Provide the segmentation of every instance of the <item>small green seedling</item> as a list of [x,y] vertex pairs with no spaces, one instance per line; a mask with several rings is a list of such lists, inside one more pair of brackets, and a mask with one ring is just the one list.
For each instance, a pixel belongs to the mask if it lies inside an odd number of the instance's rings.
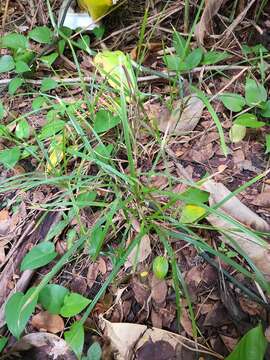
[[163,256],[158,256],[154,259],[153,264],[153,272],[156,277],[161,280],[163,280],[166,276],[168,272],[169,268],[169,264],[167,259]]

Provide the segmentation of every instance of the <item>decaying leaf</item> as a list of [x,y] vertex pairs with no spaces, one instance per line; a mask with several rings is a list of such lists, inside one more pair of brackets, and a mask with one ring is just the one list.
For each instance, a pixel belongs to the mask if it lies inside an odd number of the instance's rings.
[[200,119],[204,108],[204,102],[195,95],[190,95],[192,96],[187,96],[175,102],[173,107],[173,111],[169,115],[167,111],[162,111],[158,117],[156,118],[156,122],[159,130],[165,133],[177,135],[183,134],[184,132],[193,131]]
[[210,32],[210,29],[213,17],[216,15],[221,6],[224,1],[225,0],[205,0],[205,5],[203,13],[199,22],[196,26],[195,30],[195,34],[198,44],[203,46],[205,34]]
[[47,331],[51,333],[55,334],[64,330],[64,323],[63,319],[59,315],[51,314],[47,311],[43,311],[33,316],[31,323],[32,323],[32,326],[41,331]]
[[254,199],[253,204],[254,204],[261,207],[270,208],[270,191],[267,191],[260,194]]
[[[230,237],[233,238],[237,245],[245,252],[258,268],[265,276],[266,278],[270,279],[270,269],[269,265],[270,261],[270,247],[264,247],[259,244],[257,240],[250,235],[242,232],[238,232],[234,230],[233,234],[230,230]],[[247,226],[253,229],[265,232],[270,232],[270,225],[247,207],[235,196],[233,196],[220,207],[218,210]],[[222,184],[209,179],[203,184],[204,189],[210,193],[210,197],[209,200],[211,206],[218,203],[231,194],[231,192]],[[223,229],[224,231],[233,229],[233,225],[221,217],[220,217],[213,214],[207,217],[208,221],[215,227]],[[229,243],[228,237],[222,236],[222,241]],[[230,242],[231,247],[235,245]]]
[[100,316],[99,324],[106,337],[110,339],[112,347],[116,351],[116,355],[115,359],[120,360],[127,360],[134,359],[134,353],[137,359],[143,359],[154,358],[153,356],[149,357],[140,357],[141,353],[149,354],[149,352],[152,348],[152,354],[158,349],[162,349],[166,348],[169,352],[170,356],[169,358],[164,357],[160,357],[160,359],[171,359],[176,358],[178,359],[181,353],[181,349],[187,346],[194,352],[196,346],[199,353],[206,351],[210,353],[208,349],[197,343],[181,335],[172,333],[158,328],[148,328],[144,325],[127,323],[112,323]]
[[[25,336],[20,339],[11,350],[13,353],[13,351],[21,354],[23,358],[33,359],[37,358],[41,358],[46,354],[50,359],[57,360],[65,359],[66,360],[75,360],[77,359],[75,355],[64,340],[53,334],[44,332],[35,332],[37,333],[32,333]],[[24,351],[27,351],[27,357],[23,356]]]
[[165,302],[167,294],[167,283],[165,280],[161,280],[157,278],[153,275],[151,279],[151,297],[157,304],[161,304]]
[[11,222],[11,217],[10,219],[9,212],[6,210],[4,209],[0,211],[0,236],[2,236],[6,235],[9,231],[10,226]]

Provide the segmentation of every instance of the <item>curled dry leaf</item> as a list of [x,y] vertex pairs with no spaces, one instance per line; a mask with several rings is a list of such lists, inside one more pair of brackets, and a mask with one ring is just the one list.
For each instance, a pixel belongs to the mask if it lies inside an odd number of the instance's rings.
[[167,111],[160,112],[160,115],[156,118],[156,122],[159,130],[165,133],[177,135],[181,135],[181,134],[189,131],[193,131],[200,119],[202,115],[204,104],[196,95],[190,95],[192,96],[187,96],[175,102],[173,106],[173,110],[170,115]]
[[152,251],[150,241],[150,239],[148,235],[144,235],[141,239],[140,243],[132,250],[125,264],[125,269],[127,269],[133,266],[146,260],[151,253]]
[[[21,357],[31,359],[40,359],[44,358],[45,353],[50,359],[55,360],[59,360],[63,359],[68,360],[75,360],[77,359],[75,355],[64,340],[53,334],[44,332],[36,332],[25,336],[20,339],[11,350],[12,351],[23,354],[24,351],[27,351],[27,357]],[[31,349],[33,352],[32,357],[30,353]]]
[[[188,346],[194,352],[196,345],[199,353],[206,351],[211,354],[208,348],[206,348],[199,344],[181,335],[172,333],[158,328],[148,328],[144,325],[127,323],[112,323],[100,316],[99,321],[99,325],[105,335],[111,342],[112,347],[117,352],[115,359],[120,360],[127,360],[134,359],[134,353],[137,359],[148,359],[153,358],[154,360],[153,353],[158,349],[165,348],[169,350],[170,357],[163,357],[163,359],[171,359],[176,358],[178,359],[184,346]],[[152,356],[143,357],[139,356],[147,350],[152,349]],[[147,355],[150,352],[146,352]]]
[[41,331],[47,331],[51,333],[55,334],[64,330],[64,322],[62,318],[58,315],[50,314],[49,312],[45,311],[37,314],[33,316],[31,323],[32,323],[32,326]]
[[195,29],[195,34],[197,41],[199,45],[203,45],[205,35],[210,32],[213,17],[216,15],[221,6],[224,1],[225,0],[205,0],[205,5],[203,13],[199,22],[196,26]]
[[[267,279],[270,279],[270,269],[269,265],[270,261],[270,247],[264,247],[257,243],[257,239],[248,234],[241,232],[234,231],[233,233],[230,231],[230,237],[234,239],[237,245],[245,252]],[[270,232],[270,225],[247,207],[235,196],[233,196],[220,207],[219,206],[219,211],[229,216],[243,224],[253,229],[265,232]],[[211,206],[218,203],[231,194],[231,192],[222,184],[209,179],[203,184],[203,188],[211,194],[209,200]],[[212,214],[206,218],[214,227],[221,228],[225,231],[231,230],[233,226],[224,219],[214,214]],[[223,236],[222,241],[229,243],[227,237]],[[233,242],[229,244],[233,247]]]

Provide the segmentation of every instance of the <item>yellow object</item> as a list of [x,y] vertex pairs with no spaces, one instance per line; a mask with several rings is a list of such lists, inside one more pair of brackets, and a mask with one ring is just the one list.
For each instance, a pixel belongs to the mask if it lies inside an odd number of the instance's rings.
[[78,4],[81,9],[88,11],[93,20],[96,20],[104,16],[113,5],[116,2],[113,0],[78,0]]

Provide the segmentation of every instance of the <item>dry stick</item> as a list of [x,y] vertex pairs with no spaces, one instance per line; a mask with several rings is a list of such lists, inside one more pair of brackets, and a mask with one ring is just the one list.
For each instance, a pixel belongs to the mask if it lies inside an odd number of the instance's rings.
[[9,0],[6,0],[4,12],[2,20],[2,25],[1,34],[4,34],[4,29],[7,16],[8,8],[9,4]]

